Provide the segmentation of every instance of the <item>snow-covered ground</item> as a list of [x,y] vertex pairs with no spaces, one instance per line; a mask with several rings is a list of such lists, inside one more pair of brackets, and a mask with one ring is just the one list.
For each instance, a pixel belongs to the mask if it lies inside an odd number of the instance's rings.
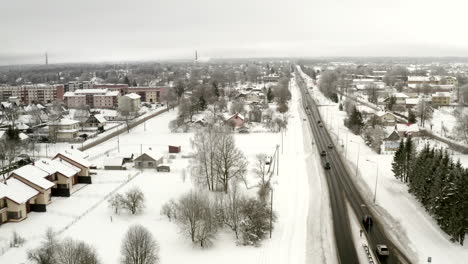
[[[358,160],[359,175],[355,179],[367,198],[372,202],[377,180],[377,192],[375,208],[387,227],[389,232],[401,246],[402,249],[413,255],[416,263],[426,263],[428,257],[432,257],[433,263],[455,264],[467,262],[468,257],[468,245],[461,246],[457,243],[450,242],[450,237],[440,229],[434,219],[430,216],[413,196],[409,194],[407,186],[395,178],[391,169],[392,155],[380,155],[371,150],[365,143],[362,137],[353,134],[343,125],[343,120],[346,116],[345,112],[339,110],[337,105],[320,107],[323,120],[327,125],[336,141],[336,145],[342,152],[347,159],[349,165],[354,172]],[[468,166],[468,155],[455,154],[454,158],[460,158],[465,167]],[[313,96],[323,97],[315,87]],[[376,177],[378,170],[378,180]]]
[[[308,129],[303,120],[305,116],[301,109],[298,90],[294,88],[293,92],[288,129],[281,140],[281,133],[265,133],[235,134],[236,142],[252,164],[257,153],[273,154],[277,144],[285,143],[280,150],[279,175],[274,177],[274,209],[278,214],[278,219],[271,239],[265,240],[259,248],[236,245],[232,232],[224,231],[218,234],[212,248],[201,249],[191,244],[189,240],[180,233],[176,225],[160,214],[161,206],[170,199],[175,199],[192,187],[189,173],[185,173],[189,160],[181,157],[191,152],[190,133],[171,133],[167,124],[176,117],[176,111],[170,111],[154,118],[124,134],[103,143],[86,151],[89,155],[91,162],[100,167],[106,158],[144,151],[149,148],[167,155],[167,145],[180,145],[183,152],[171,161],[171,173],[160,173],[150,170],[105,171],[100,169],[90,185],[78,185],[70,198],[54,198],[46,213],[32,213],[21,223],[6,223],[0,227],[0,246],[7,243],[15,229],[27,241],[22,247],[8,249],[0,257],[0,263],[27,263],[26,251],[37,246],[40,242],[45,231],[49,226],[60,233],[60,237],[70,237],[83,240],[95,247],[103,263],[118,263],[121,241],[125,232],[131,224],[138,223],[147,227],[160,243],[161,263],[305,263],[335,263],[332,229],[328,220],[330,212],[326,187],[317,165],[312,161],[317,160],[317,152],[311,145]],[[143,213],[132,217],[125,212],[115,216],[106,202],[110,194],[123,192],[135,186],[140,187],[146,197],[146,207]],[[56,148],[48,147],[48,155],[65,148],[69,148],[70,144],[57,144]]]

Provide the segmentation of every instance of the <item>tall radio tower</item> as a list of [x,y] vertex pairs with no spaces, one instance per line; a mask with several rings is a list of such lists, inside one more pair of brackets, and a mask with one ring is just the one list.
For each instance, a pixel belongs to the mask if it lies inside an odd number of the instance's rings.
[[195,50],[195,60],[194,60],[196,64],[198,61],[198,57],[197,50]]
[[46,51],[45,54],[45,65],[48,65],[48,55]]

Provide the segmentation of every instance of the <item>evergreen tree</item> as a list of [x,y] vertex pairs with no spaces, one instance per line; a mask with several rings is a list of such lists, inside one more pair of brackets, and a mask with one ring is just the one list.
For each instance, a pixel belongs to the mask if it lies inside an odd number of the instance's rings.
[[359,134],[363,125],[364,125],[361,113],[359,112],[355,106],[353,106],[353,110],[351,115],[349,119],[349,126],[353,131],[355,134]]
[[129,85],[127,86],[131,86],[130,80],[129,80],[128,76],[125,76],[123,83]]
[[416,115],[412,112],[414,111],[409,110],[408,113],[408,123],[412,124],[416,123]]
[[220,94],[218,86],[218,84],[215,80],[212,84],[213,88],[213,93],[218,99],[220,95]]
[[270,102],[274,99],[274,95],[271,89],[271,87],[269,87],[267,93],[267,98],[268,102]]
[[205,110],[207,105],[206,106],[206,101],[203,96],[200,96],[199,101],[199,106],[200,110],[203,110],[201,111]]
[[396,179],[402,180],[403,176],[403,170],[404,156],[405,158],[404,152],[405,148],[404,145],[404,141],[405,140],[401,139],[400,145],[397,151],[395,152],[392,164],[392,170]]
[[403,179],[406,184],[408,182],[411,175],[411,163],[413,162],[414,156],[414,151],[415,153],[413,142],[411,137],[409,136],[406,141],[405,143],[404,150],[404,157],[405,161],[403,167]]
[[133,87],[134,87],[138,86],[136,80],[133,80],[133,85],[132,83]]

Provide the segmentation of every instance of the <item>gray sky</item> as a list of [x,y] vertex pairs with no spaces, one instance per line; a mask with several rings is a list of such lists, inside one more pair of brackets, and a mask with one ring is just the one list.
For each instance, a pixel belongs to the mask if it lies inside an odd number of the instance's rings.
[[203,57],[254,57],[271,56],[275,57],[294,56],[316,57],[321,56],[468,56],[468,40],[466,14],[468,3],[462,0],[316,0],[127,0],[39,0],[0,0],[0,65],[26,63],[44,63],[44,52],[48,50],[50,63],[170,59],[191,59],[196,48]]

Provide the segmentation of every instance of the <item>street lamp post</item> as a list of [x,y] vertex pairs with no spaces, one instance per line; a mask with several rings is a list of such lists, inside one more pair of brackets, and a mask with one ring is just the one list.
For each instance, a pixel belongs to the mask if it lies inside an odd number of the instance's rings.
[[379,171],[379,166],[378,162],[372,161],[368,159],[366,161],[376,164],[376,178],[375,185],[374,196],[373,201],[375,205],[376,202],[376,197],[378,181]]

